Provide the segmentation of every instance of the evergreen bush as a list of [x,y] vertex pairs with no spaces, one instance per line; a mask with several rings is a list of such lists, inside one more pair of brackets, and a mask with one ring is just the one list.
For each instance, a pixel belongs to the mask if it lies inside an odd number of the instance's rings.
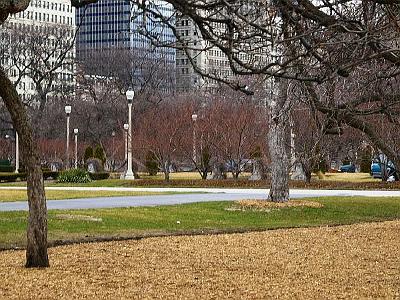
[[58,182],[63,183],[86,183],[91,181],[89,174],[86,170],[80,169],[71,169],[61,172],[58,176]]
[[102,163],[103,165],[103,167],[106,161],[106,157],[105,152],[102,146],[101,145],[97,145],[95,149],[94,148],[94,153],[93,157],[99,159]]
[[85,163],[89,158],[95,157],[94,156],[93,148],[90,146],[89,146],[85,149],[84,155],[84,159]]
[[154,154],[152,151],[148,151],[145,158],[145,166],[150,176],[152,176],[157,175],[158,169],[158,163]]

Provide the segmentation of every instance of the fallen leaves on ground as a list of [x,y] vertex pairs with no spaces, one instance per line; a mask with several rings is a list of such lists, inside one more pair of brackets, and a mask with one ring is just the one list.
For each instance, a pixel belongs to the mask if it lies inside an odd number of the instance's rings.
[[25,255],[24,251],[10,251],[0,252],[0,299],[152,299],[156,298],[171,299],[310,299],[379,298],[400,299],[400,220],[381,223],[372,223],[335,227],[305,228],[278,230],[240,234],[151,238],[135,241],[96,243],[56,247],[49,250],[51,267],[47,269],[27,269],[23,268]]
[[318,202],[306,200],[295,200],[284,202],[275,202],[263,200],[254,200],[248,199],[250,200],[243,200],[235,201],[232,206],[227,209],[230,210],[237,210],[244,211],[248,210],[259,211],[270,211],[276,209],[281,209],[297,207],[303,208],[302,207],[322,208],[323,204]]

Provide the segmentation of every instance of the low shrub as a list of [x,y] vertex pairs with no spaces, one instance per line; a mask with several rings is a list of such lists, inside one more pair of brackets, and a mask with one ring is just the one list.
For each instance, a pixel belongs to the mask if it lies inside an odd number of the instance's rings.
[[106,172],[98,172],[94,173],[89,173],[89,175],[92,181],[93,180],[101,180],[108,179],[110,177],[110,173]]
[[57,179],[59,175],[59,172],[57,171],[43,170],[43,178],[46,180],[51,179],[49,178],[56,179]]
[[63,183],[86,183],[91,181],[89,174],[86,170],[80,169],[71,169],[61,172],[58,176],[58,182]]
[[0,165],[0,172],[12,172],[14,171],[14,167],[10,165]]
[[3,173],[5,174],[0,174],[0,182],[4,181],[5,182],[13,182],[17,181],[18,178],[20,178],[20,174],[18,173]]
[[[0,183],[1,181],[8,182],[14,182],[18,180],[22,181],[26,181],[27,177],[27,174],[24,172],[14,173],[9,172],[11,173],[0,173]],[[43,178],[46,180],[50,178],[56,179],[58,176],[58,172],[48,171],[43,171]]]

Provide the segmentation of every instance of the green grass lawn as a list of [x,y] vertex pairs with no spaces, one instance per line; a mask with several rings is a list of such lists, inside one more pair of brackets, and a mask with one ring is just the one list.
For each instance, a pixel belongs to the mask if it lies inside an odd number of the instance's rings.
[[[140,235],[148,235],[160,233],[189,232],[199,232],[257,230],[294,227],[336,225],[363,222],[391,220],[400,218],[400,198],[389,197],[383,198],[349,197],[345,198],[327,197],[328,198],[309,199],[323,204],[322,208],[299,207],[279,209],[269,211],[243,211],[227,210],[234,204],[230,202],[218,202],[200,203],[170,206],[129,208],[77,210],[69,211],[49,211],[49,241],[62,240],[81,239],[97,237],[128,237]],[[25,245],[26,212],[0,212],[0,248],[21,246]]]
[[[50,200],[71,199],[84,198],[109,197],[122,196],[133,196],[154,195],[177,194],[174,192],[132,192],[110,191],[74,191],[72,190],[64,191],[46,190],[46,199]],[[27,192],[24,190],[0,190],[0,202],[25,201],[27,201]]]

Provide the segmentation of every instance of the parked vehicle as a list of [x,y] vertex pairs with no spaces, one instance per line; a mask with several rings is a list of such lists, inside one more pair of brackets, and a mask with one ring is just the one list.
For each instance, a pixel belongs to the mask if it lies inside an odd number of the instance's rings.
[[374,161],[371,165],[370,175],[374,178],[382,178],[381,169],[380,164],[375,162]]
[[343,172],[350,173],[354,173],[356,168],[355,169],[355,165],[353,164],[347,164],[349,165],[344,165],[340,167],[340,171]]
[[371,164],[371,168],[370,173],[373,178],[382,178],[382,172],[381,167],[382,165],[386,165],[386,168],[387,172],[386,177],[388,178],[392,177],[392,181],[396,180],[395,181],[399,180],[398,175],[395,168],[394,164],[390,161],[386,161],[386,163],[383,163],[378,160],[374,160]]

